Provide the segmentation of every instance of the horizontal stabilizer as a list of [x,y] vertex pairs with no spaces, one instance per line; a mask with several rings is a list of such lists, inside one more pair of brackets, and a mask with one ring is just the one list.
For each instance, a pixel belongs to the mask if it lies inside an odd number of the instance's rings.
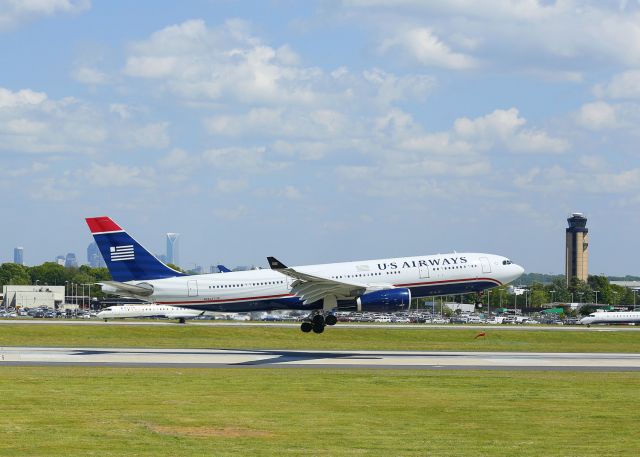
[[118,295],[126,295],[149,296],[153,293],[154,289],[152,285],[144,283],[136,285],[134,285],[116,281],[103,281],[97,284],[103,286],[107,286],[102,288],[105,293],[112,293]]

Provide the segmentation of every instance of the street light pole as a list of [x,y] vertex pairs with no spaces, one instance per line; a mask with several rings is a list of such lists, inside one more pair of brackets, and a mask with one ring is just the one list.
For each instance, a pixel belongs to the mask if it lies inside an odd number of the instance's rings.
[[594,289],[595,297],[595,303],[597,306],[598,302],[598,295],[599,291],[595,290]]

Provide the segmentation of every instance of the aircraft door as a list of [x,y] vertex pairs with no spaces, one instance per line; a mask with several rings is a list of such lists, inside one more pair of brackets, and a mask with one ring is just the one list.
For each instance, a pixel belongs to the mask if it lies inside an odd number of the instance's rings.
[[197,280],[188,280],[188,296],[198,296],[198,289]]
[[491,268],[489,260],[487,257],[480,257],[479,259],[481,263],[482,267],[482,273],[491,273]]
[[428,278],[430,277],[429,268],[428,266],[420,266],[419,269],[419,278],[423,279]]

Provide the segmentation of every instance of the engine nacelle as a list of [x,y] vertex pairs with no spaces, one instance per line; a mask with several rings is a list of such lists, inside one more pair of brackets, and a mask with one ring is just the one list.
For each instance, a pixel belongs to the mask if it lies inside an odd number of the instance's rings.
[[396,288],[376,291],[365,294],[360,297],[356,300],[357,310],[368,312],[398,312],[405,311],[409,308],[411,301],[411,293],[409,289],[403,288]]

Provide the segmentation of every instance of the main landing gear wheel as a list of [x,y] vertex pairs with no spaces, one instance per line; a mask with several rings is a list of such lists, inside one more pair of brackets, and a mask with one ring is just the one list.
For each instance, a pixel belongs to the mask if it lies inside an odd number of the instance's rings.
[[314,325],[310,322],[305,322],[302,322],[301,327],[300,326],[302,332],[307,333],[308,333],[312,330],[313,326]]
[[331,314],[330,314],[326,316],[325,320],[325,324],[331,326],[335,325],[337,322],[337,318],[335,315]]
[[324,324],[321,325],[313,324],[312,328],[314,333],[319,334],[324,332],[325,326]]
[[185,324],[186,322],[185,318],[180,318],[179,321],[180,324]]
[[317,314],[312,317],[312,322],[314,326],[324,326],[325,324],[325,319],[323,315],[321,314]]

